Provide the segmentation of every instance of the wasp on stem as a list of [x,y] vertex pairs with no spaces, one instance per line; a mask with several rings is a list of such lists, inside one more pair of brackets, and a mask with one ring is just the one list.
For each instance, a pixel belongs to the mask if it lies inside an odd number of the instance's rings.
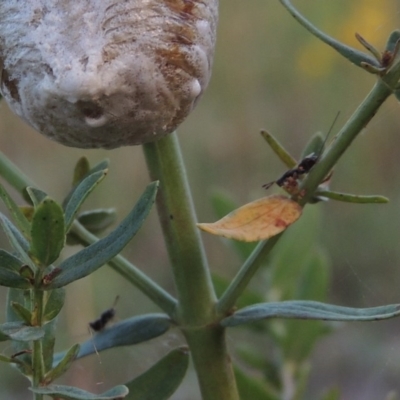
[[298,180],[302,178],[306,174],[308,174],[311,170],[317,163],[321,157],[327,140],[332,129],[335,123],[339,116],[340,112],[338,112],[328,132],[326,137],[319,150],[315,154],[314,152],[303,158],[295,167],[290,169],[284,173],[281,177],[276,180],[263,185],[262,188],[269,189],[274,183],[281,187],[282,187],[290,193],[295,193],[298,187]]

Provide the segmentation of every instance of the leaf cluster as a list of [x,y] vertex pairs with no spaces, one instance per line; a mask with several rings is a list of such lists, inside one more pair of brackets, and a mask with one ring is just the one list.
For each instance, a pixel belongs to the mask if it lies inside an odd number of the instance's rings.
[[14,224],[4,214],[0,214],[0,222],[13,250],[0,249],[0,284],[9,288],[7,303],[7,321],[0,325],[0,341],[12,341],[13,355],[0,354],[0,361],[15,365],[26,377],[33,377],[32,391],[37,396],[47,395],[57,399],[91,400],[151,398],[166,399],[173,393],[183,377],[188,365],[188,354],[185,348],[173,350],[146,372],[126,385],[119,386],[100,394],[94,394],[77,388],[55,384],[56,380],[65,373],[76,359],[113,347],[131,345],[152,339],[163,334],[174,325],[169,317],[163,314],[149,314],[124,320],[95,334],[92,340],[73,346],[65,352],[54,355],[55,329],[57,318],[63,306],[65,297],[65,286],[94,272],[114,258],[137,233],[147,216],[154,202],[158,186],[157,181],[148,186],[130,213],[111,233],[65,259],[60,256],[66,243],[77,243],[72,227],[78,223],[90,232],[101,232],[115,221],[115,211],[102,209],[87,211],[79,214],[79,209],[88,196],[107,174],[108,162],[104,161],[90,169],[87,158],[81,158],[75,168],[72,188],[61,205],[40,189],[27,187],[24,194],[29,204],[19,207],[0,184],[0,196],[13,218]]

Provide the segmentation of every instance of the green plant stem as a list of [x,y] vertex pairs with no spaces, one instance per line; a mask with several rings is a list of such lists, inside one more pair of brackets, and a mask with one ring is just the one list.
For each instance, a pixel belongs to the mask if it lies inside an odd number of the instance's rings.
[[[32,385],[34,388],[39,387],[43,379],[45,372],[43,353],[42,339],[33,341],[32,354],[32,370],[33,374],[32,381]],[[32,289],[32,294],[34,309],[32,311],[35,316],[34,321],[35,326],[42,326],[43,306],[43,300],[44,292],[40,290],[36,289]],[[42,400],[44,395],[35,394],[34,396],[35,400]]]
[[264,263],[270,252],[283,234],[282,232],[266,241],[260,242],[242,266],[226,290],[220,298],[218,302],[217,309],[219,316],[225,316],[233,308],[237,300],[244,291],[252,278],[261,266]]
[[233,371],[225,340],[225,331],[215,323],[216,315],[215,305],[216,298],[200,235],[196,225],[195,213],[177,137],[175,132],[156,142],[144,144],[144,151],[151,179],[160,181],[160,187],[157,197],[157,206],[160,220],[171,262],[177,293],[178,300],[177,319],[189,345],[198,378],[203,400],[238,400],[239,398]]
[[151,180],[160,180],[160,186],[156,201],[160,220],[169,254],[175,279],[178,301],[178,319],[183,321],[188,325],[200,326],[213,320],[214,316],[214,306],[216,298],[199,232],[196,226],[196,220],[191,196],[186,177],[182,159],[176,134],[172,134],[158,141],[143,145]]
[[[166,291],[122,256],[118,255],[107,263],[116,271],[135,286],[165,312],[172,317],[175,311],[178,302]],[[74,220],[71,230],[75,237],[82,245],[87,246],[97,242],[99,239],[84,228],[81,224]]]
[[28,186],[34,186],[34,183],[13,163],[3,154],[5,153],[0,152],[0,175],[12,186],[21,193],[22,193],[24,189]]
[[231,357],[227,350],[225,329],[218,326],[204,327],[206,328],[191,331],[187,330],[183,331],[190,349],[194,365],[197,372],[203,400],[239,400],[239,397],[233,372],[233,367]]

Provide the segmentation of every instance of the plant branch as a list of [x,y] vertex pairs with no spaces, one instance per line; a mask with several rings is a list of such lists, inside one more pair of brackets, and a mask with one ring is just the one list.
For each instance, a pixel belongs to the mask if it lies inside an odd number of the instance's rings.
[[[110,266],[132,283],[164,311],[172,317],[177,303],[175,299],[146,275],[120,255],[119,255],[109,262]],[[0,175],[12,186],[17,190],[22,193],[27,186],[37,187],[37,185],[31,180],[14,164],[0,151]],[[78,241],[87,246],[97,241],[97,237],[86,230],[78,221],[74,221],[71,230]]]
[[23,190],[28,186],[35,186],[32,180],[25,175],[21,170],[4,155],[4,153],[0,152],[0,175],[12,186],[21,193],[23,193]]
[[[164,311],[170,316],[172,317],[175,311],[178,302],[167,292],[155,282],[126,259],[123,256],[119,255],[107,263],[117,272],[130,282]],[[78,241],[85,246],[91,245],[99,240],[96,236],[87,231],[79,222],[75,221],[74,222],[71,229],[71,232]]]
[[[300,192],[305,194],[297,199],[301,206],[305,206],[310,199],[314,196],[319,184],[322,182],[345,151],[356,137],[374,116],[380,107],[393,92],[400,78],[400,62],[399,60],[383,78],[379,78],[371,91],[338,134],[335,140],[306,178],[300,188]],[[245,289],[252,278],[280,238],[283,233],[259,244],[243,265],[220,299],[217,306],[218,313],[222,315],[229,312]]]
[[265,262],[270,252],[283,234],[283,232],[265,241],[260,242],[242,266],[226,290],[220,298],[218,302],[217,309],[219,316],[225,316],[233,308],[236,302],[248,285],[250,281],[258,270]]
[[[304,196],[298,199],[300,205],[304,206],[314,195],[318,187],[334,166],[342,155],[361,131],[362,131],[374,116],[385,101],[392,93],[392,91],[388,84],[393,83],[393,77],[391,74],[384,82],[383,78],[378,80],[371,91],[339,132],[331,146],[326,151],[322,156],[320,160],[307,176],[300,187],[300,192],[305,193]],[[400,77],[400,72],[393,70],[394,74],[397,76],[396,83]]]
[[197,326],[206,324],[213,320],[216,297],[212,283],[203,246],[196,223],[195,213],[176,134],[172,134],[158,141],[146,144],[143,147],[151,179],[160,181],[160,187],[157,196],[157,208],[171,262],[175,280],[179,305],[178,307],[179,319],[188,325],[193,325]]
[[379,67],[378,61],[373,57],[368,54],[364,53],[342,43],[334,39],[328,35],[318,29],[303,16],[297,10],[291,3],[289,0],[279,0],[281,3],[294,18],[305,28],[312,34],[319,39],[334,49],[343,56],[348,59],[357,66],[362,67],[362,63],[367,63],[375,67]]

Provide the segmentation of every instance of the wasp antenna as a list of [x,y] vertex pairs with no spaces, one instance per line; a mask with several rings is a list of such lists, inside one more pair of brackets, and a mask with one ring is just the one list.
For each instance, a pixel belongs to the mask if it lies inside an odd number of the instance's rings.
[[336,115],[328,131],[324,141],[321,146],[319,153],[322,154],[323,150],[324,149],[330,134],[333,129],[334,126],[337,121],[339,116],[341,112],[340,110],[339,110]]
[[275,181],[271,181],[273,182],[270,182],[266,184],[262,185],[263,188],[267,190],[268,189],[275,183]]
[[113,308],[115,308],[119,300],[120,296],[118,294],[115,299],[113,304]]

